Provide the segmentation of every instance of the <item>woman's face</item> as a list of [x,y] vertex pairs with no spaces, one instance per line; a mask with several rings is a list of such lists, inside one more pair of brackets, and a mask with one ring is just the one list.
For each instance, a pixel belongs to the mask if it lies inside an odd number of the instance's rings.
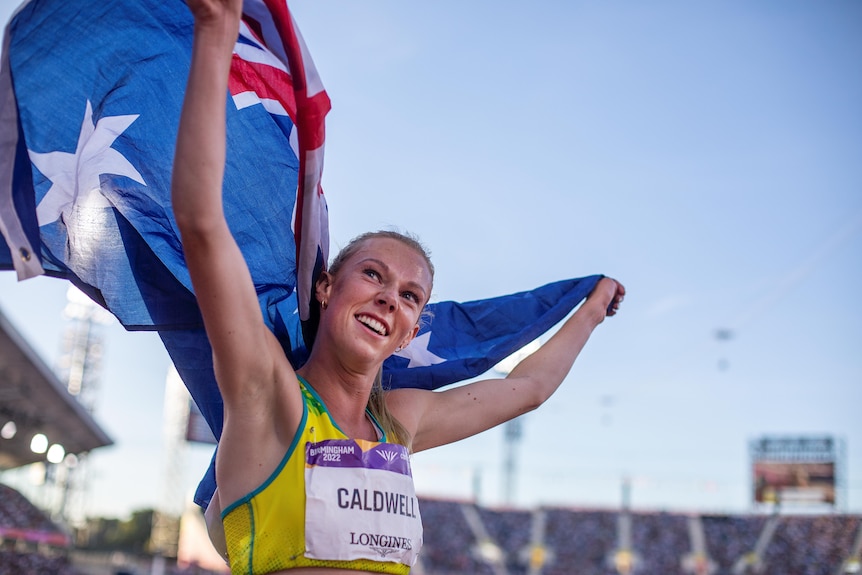
[[416,334],[421,313],[430,296],[432,276],[424,257],[413,248],[395,239],[387,238],[372,238],[367,240],[343,263],[336,276],[323,285],[321,297],[328,302],[321,316],[321,328],[326,322],[330,334],[341,348],[349,349],[367,359],[381,362],[398,348],[406,346]]

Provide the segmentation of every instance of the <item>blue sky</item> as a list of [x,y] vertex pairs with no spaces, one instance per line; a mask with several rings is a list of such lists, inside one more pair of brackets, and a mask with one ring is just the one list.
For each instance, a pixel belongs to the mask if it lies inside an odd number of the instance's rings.
[[[855,2],[536,2],[334,3],[297,0],[291,6],[334,105],[328,119],[324,186],[328,197],[333,252],[361,231],[394,226],[417,233],[431,249],[438,272],[433,299],[471,300],[524,290],[558,279],[604,273],[623,280],[629,292],[622,311],[599,328],[557,395],[523,420],[516,505],[617,506],[622,476],[633,477],[632,505],[642,509],[750,510],[748,441],[766,434],[831,434],[846,441],[848,508],[862,512],[862,352],[862,91],[862,5]],[[92,456],[91,510],[112,515],[157,504],[163,488],[162,413],[168,358],[153,334],[126,333],[117,325],[106,327],[106,354],[96,417],[118,444]],[[501,502],[503,433],[497,428],[468,441],[415,456],[414,469],[420,494],[471,497],[476,472],[481,476],[481,502]],[[50,364],[58,355],[66,285],[47,278],[16,284],[13,273],[1,273],[0,305]],[[208,460],[206,449],[192,447],[178,489],[191,490]],[[17,3],[0,0],[3,21]],[[732,340],[715,339],[716,329],[732,329]]]

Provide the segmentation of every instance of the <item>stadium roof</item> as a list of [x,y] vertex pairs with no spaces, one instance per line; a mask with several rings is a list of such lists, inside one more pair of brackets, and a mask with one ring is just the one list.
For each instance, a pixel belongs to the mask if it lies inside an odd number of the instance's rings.
[[29,446],[34,433],[43,433],[51,444],[60,443],[67,453],[78,454],[113,443],[109,436],[102,430],[83,406],[70,394],[52,371],[35,352],[0,310],[0,426],[4,426],[8,421],[13,421],[18,432],[10,439],[0,438],[0,470],[10,469],[46,459],[45,453],[34,453]]

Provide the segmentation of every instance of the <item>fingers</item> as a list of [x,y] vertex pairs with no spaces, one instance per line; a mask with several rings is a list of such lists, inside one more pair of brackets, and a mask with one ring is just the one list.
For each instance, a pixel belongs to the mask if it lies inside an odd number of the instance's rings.
[[625,287],[619,282],[610,278],[605,278],[614,283],[614,292],[611,298],[611,300],[606,310],[606,316],[610,317],[616,315],[625,296],[626,292]]
[[235,19],[240,17],[242,10],[242,0],[187,0],[187,4],[195,18],[197,25],[205,25],[221,21],[225,16]]

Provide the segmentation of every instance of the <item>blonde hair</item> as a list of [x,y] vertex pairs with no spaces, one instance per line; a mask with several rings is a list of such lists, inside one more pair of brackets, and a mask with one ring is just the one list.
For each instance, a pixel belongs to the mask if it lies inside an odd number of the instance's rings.
[[[430,271],[432,285],[435,271],[429,252],[415,235],[395,231],[382,230],[373,232],[367,232],[352,239],[336,256],[329,267],[329,272],[334,278],[343,265],[361,246],[365,241],[373,239],[394,239],[413,249],[423,257]],[[407,430],[389,410],[385,400],[386,392],[382,383],[382,366],[375,379],[367,405],[368,410],[381,426],[388,441],[403,445],[412,451],[412,438]],[[420,325],[430,318],[430,313],[425,310],[424,305],[419,320]]]
[[385,433],[388,442],[404,445],[412,453],[412,438],[409,432],[393,414],[389,410],[385,400],[386,392],[382,384],[382,367],[376,376],[367,405],[367,409],[379,424]]
[[378,230],[380,231],[367,232],[355,237],[344,246],[332,261],[329,267],[329,273],[334,276],[342,266],[344,262],[354,255],[365,241],[373,239],[392,239],[400,242],[413,249],[423,257],[430,271],[432,283],[433,284],[435,269],[430,257],[430,253],[417,237],[413,234],[389,230]]

